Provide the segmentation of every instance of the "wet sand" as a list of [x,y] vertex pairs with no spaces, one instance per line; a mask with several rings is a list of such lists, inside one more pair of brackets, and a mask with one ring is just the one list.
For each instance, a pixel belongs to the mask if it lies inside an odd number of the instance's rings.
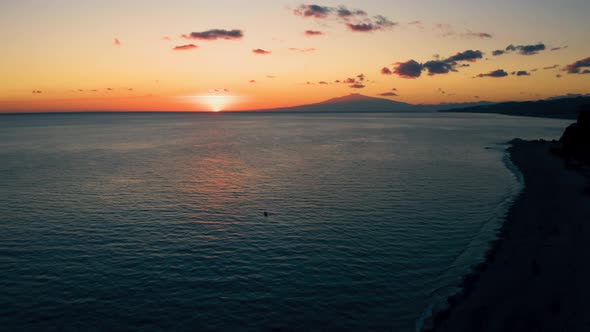
[[590,184],[587,170],[569,166],[560,158],[549,151],[559,143],[543,142],[528,142],[516,140],[510,149],[511,159],[524,175],[525,187],[511,208],[497,240],[493,242],[484,262],[477,266],[472,273],[465,277],[462,292],[449,298],[449,308],[435,314],[433,331],[590,331]]

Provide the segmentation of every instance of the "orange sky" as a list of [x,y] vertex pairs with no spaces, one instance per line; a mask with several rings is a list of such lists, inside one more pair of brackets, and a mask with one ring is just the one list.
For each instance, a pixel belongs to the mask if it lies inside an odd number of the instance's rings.
[[[549,1],[545,0],[453,1],[388,2],[380,1],[328,1],[310,3],[270,0],[244,1],[141,1],[8,0],[0,2],[0,34],[3,44],[0,60],[0,112],[61,111],[202,111],[257,109],[311,103],[351,93],[379,96],[409,103],[440,103],[484,100],[495,101],[540,99],[565,94],[590,92],[590,65],[590,44],[585,42],[590,26],[586,14],[590,12],[590,2],[585,0]],[[381,72],[384,66],[392,73],[386,76]],[[503,55],[493,55],[494,50],[503,50]],[[410,66],[409,60],[416,60],[417,67]]]

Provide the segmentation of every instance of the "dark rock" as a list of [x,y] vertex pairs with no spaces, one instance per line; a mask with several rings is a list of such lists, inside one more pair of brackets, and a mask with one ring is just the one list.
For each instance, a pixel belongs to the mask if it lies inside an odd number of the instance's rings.
[[567,127],[564,133],[560,139],[562,146],[562,150],[563,156],[567,159],[574,159],[586,163],[590,163],[590,105],[582,105],[579,109],[578,118],[577,122]]

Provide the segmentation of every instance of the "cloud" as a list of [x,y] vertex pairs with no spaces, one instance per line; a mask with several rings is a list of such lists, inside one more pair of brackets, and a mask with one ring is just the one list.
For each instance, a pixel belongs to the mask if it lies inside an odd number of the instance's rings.
[[420,77],[423,69],[423,65],[419,63],[414,60],[410,60],[406,62],[398,63],[393,72],[401,77],[406,78],[416,78]]
[[235,29],[231,30],[219,29],[212,29],[207,31],[199,32],[193,32],[189,34],[183,34],[181,37],[185,39],[202,40],[216,40],[221,39],[230,40],[234,40],[243,38],[243,34],[242,30]]
[[[428,61],[422,64],[414,60],[411,60],[404,63],[396,63],[397,67],[394,68],[393,73],[398,75],[403,78],[416,78],[421,76],[421,72],[427,70],[429,75],[444,74],[457,71],[456,67],[466,67],[470,64],[460,64],[459,62],[464,61],[473,62],[483,57],[483,53],[478,50],[467,50],[465,51],[456,53],[456,54],[440,61],[440,56],[436,55],[434,60]],[[385,67],[381,69],[382,74],[388,75],[389,68]]]
[[507,46],[505,50],[510,52],[514,51],[518,51],[520,54],[525,55],[533,55],[537,54],[541,51],[545,50],[546,46],[542,43],[537,43],[539,44],[525,45],[512,45]]
[[323,35],[325,34],[321,31],[317,30],[307,30],[304,32],[306,36],[318,36]]
[[[293,13],[298,16],[309,18],[322,19],[329,19],[331,18],[344,25],[351,31],[358,32],[369,32],[390,29],[398,24],[391,21],[383,15],[376,15],[369,18],[367,12],[357,9],[352,10],[345,7],[346,6],[332,7],[316,5],[306,5],[304,4],[293,10]],[[306,31],[306,35],[310,36],[319,35],[312,30]]]
[[467,30],[469,31],[464,34],[466,38],[474,38],[489,39],[493,38],[493,35],[489,33],[481,32],[474,32]]
[[33,90],[32,93],[35,94],[40,94],[43,92],[40,90]]
[[590,57],[589,57],[582,59],[575,62],[566,66],[562,71],[566,71],[571,74],[587,74],[588,69],[584,69],[582,72],[582,68],[589,67],[590,67]]
[[495,70],[488,73],[483,73],[476,76],[479,77],[481,78],[484,77],[490,77],[499,78],[508,76],[508,73],[502,69],[497,69],[499,70]]
[[256,80],[253,80],[253,79],[248,82],[250,83],[256,83]]
[[265,77],[268,78],[273,79],[277,76],[270,75],[266,75]]
[[349,86],[350,88],[359,89],[365,88],[365,85],[364,85],[360,83],[356,83],[354,84],[353,84]]
[[358,79],[358,81],[362,81],[361,82],[365,80],[365,75],[362,73],[356,76]]
[[344,80],[341,82],[347,84],[352,84],[356,83],[356,80],[353,78],[348,78]]
[[440,31],[440,37],[456,37],[468,39],[472,39],[476,38],[483,39],[490,39],[494,37],[491,33],[483,32],[474,32],[468,29],[465,30],[465,32],[456,32],[453,26],[449,24],[439,23],[440,24],[435,24],[434,29]]
[[542,68],[545,70],[548,70],[558,68],[559,66],[560,65],[556,64],[555,65]]
[[324,81],[319,81],[318,84],[323,85],[330,84],[328,82]]
[[114,38],[114,45],[117,46],[121,46],[121,43],[119,39],[118,38]]
[[252,52],[259,55],[267,55],[272,53],[273,52],[261,49],[253,49]]
[[530,76],[530,73],[526,72],[528,71],[521,70],[520,71],[516,71],[511,73],[512,75],[521,76]]
[[303,53],[307,53],[316,51],[316,49],[314,48],[307,48],[303,49],[299,48],[289,48],[287,49],[294,52]]
[[390,97],[399,96],[399,95],[393,92],[386,92],[378,94],[380,96]]
[[185,45],[176,46],[171,50],[178,51],[190,50],[198,48],[198,46],[194,44],[187,44]]
[[387,67],[383,67],[381,70],[381,74],[384,75],[391,75],[394,73]]
[[360,10],[350,10],[343,6],[340,6],[336,11],[337,15],[342,18],[347,18],[355,16],[365,16],[368,14],[364,11]]
[[326,18],[330,13],[334,11],[334,8],[328,7],[313,4],[311,5],[301,5],[292,12],[298,16],[308,17],[321,18]]
[[499,56],[505,54],[505,51],[503,50],[494,50],[492,53],[493,56]]
[[445,74],[449,72],[454,70],[453,66],[454,65],[450,63],[445,61],[432,60],[427,62],[422,65],[424,69],[426,69],[429,73],[429,75],[441,74]]
[[387,29],[390,29],[398,24],[391,21],[385,17],[381,15],[377,15],[372,18],[374,19],[367,22],[355,23],[357,24],[350,23],[346,23],[347,27],[352,31],[359,32],[369,32]]
[[467,51],[457,53],[456,55],[452,56],[445,60],[447,62],[467,61],[472,62],[477,61],[475,60],[480,59],[483,57],[483,53],[481,51],[477,50],[476,51],[472,50],[465,50]]
[[163,36],[162,38],[161,36],[161,40],[167,41],[171,41],[171,37],[167,36]]

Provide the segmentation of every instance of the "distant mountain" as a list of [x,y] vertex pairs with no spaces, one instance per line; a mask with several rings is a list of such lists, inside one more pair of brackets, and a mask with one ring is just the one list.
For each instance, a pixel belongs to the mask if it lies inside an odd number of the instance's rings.
[[590,104],[590,97],[565,97],[567,98],[541,100],[537,101],[515,102],[506,102],[488,105],[442,110],[442,112],[457,112],[480,113],[491,113],[507,115],[555,118],[572,119],[576,118],[578,109],[581,105]]
[[425,105],[421,104],[417,105],[394,101],[387,99],[367,96],[360,94],[353,93],[345,96],[330,99],[317,103],[290,107],[261,110],[268,112],[296,112],[319,113],[375,113],[398,112],[432,112],[444,109],[464,107],[469,107],[475,105],[485,105],[490,104],[486,102],[458,104]]

